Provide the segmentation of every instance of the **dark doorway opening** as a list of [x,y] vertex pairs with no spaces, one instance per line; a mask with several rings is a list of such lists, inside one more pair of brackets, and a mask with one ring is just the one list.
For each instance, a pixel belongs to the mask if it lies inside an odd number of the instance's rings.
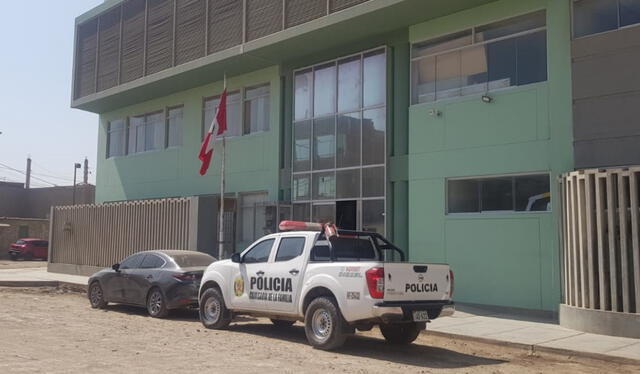
[[337,227],[342,229],[349,230],[357,230],[357,201],[353,200],[351,201],[340,201],[336,202],[336,223]]

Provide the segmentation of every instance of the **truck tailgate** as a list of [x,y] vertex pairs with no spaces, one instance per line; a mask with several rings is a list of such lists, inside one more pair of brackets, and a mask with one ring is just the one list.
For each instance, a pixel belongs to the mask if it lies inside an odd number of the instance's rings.
[[433,264],[401,263],[384,263],[385,283],[384,301],[415,301],[438,300],[444,300],[448,299],[450,290],[449,269],[449,265]]

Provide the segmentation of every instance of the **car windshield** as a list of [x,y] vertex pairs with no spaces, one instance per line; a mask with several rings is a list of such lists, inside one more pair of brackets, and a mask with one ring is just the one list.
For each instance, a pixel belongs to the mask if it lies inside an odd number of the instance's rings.
[[19,240],[17,241],[16,242],[17,245],[22,245],[27,244],[26,242],[22,240]]
[[180,267],[194,267],[207,266],[216,260],[212,256],[202,253],[185,253],[171,256],[176,264]]

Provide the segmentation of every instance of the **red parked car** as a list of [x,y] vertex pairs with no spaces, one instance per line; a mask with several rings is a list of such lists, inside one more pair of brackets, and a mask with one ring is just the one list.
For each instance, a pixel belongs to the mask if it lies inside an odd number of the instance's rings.
[[26,238],[18,240],[9,247],[9,253],[11,260],[17,260],[18,258],[22,258],[26,260],[37,259],[35,258],[47,260],[48,254],[48,241],[35,238]]

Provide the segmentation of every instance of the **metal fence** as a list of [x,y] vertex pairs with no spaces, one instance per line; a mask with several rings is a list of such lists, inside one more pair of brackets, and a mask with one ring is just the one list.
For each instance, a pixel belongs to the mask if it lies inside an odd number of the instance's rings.
[[640,191],[639,189],[640,167],[633,168],[599,169],[579,171],[566,174],[561,177],[560,182],[562,201],[562,228],[564,303],[571,306],[598,310],[631,313],[640,313],[640,257],[639,230]]
[[78,25],[76,34],[74,99],[80,98],[163,70],[178,65],[308,22],[370,0],[125,0],[117,5]]
[[157,249],[170,249],[187,250],[192,249],[193,240],[190,236],[191,207],[195,200],[187,198],[173,199],[146,200],[103,204],[53,207],[50,226],[50,262],[55,263],[102,267],[107,267],[138,251]]

